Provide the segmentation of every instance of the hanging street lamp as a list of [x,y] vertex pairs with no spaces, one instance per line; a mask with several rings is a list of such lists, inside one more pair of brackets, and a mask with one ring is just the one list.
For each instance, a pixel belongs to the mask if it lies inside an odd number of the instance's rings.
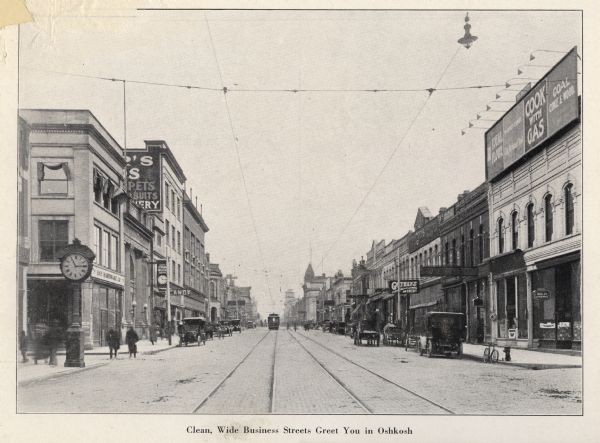
[[465,23],[464,27],[465,33],[463,37],[458,40],[458,43],[462,45],[468,50],[471,46],[478,38],[477,36],[471,35],[470,31],[471,25],[468,23],[470,19],[469,20],[468,11],[465,17]]

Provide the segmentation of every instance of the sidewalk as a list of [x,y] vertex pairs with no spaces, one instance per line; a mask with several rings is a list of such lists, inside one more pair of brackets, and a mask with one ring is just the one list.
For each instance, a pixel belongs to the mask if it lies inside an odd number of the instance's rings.
[[[29,356],[29,361],[25,363],[21,363],[21,355],[17,355],[17,382],[19,386],[25,386],[38,381],[61,377],[76,372],[80,372],[100,367],[110,363],[109,347],[97,347],[91,350],[85,350],[85,368],[64,367],[64,363],[66,358],[64,350],[57,352],[57,366],[50,366],[41,359],[36,366],[31,356]],[[137,343],[139,355],[151,355],[171,349],[177,346],[179,339],[177,336],[173,336],[171,346],[168,345],[168,340],[160,340],[153,346],[149,340],[141,340]],[[119,348],[119,359],[128,357],[127,345],[125,344]]]
[[[505,354],[502,347],[496,347],[499,353],[499,359],[498,363],[531,369],[539,369],[582,368],[582,355],[570,355],[566,354],[525,349],[511,348],[511,361],[509,362],[504,360]],[[483,361],[483,354],[486,346],[482,345],[463,343],[463,356],[466,358]]]

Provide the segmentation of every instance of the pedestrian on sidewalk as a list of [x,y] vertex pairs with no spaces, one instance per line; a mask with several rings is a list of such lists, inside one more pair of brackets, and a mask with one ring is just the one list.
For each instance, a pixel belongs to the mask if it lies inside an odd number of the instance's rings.
[[132,354],[136,359],[137,349],[137,344],[135,344],[139,341],[139,337],[132,327],[130,327],[126,334],[126,342],[128,346],[129,354],[129,358],[131,358]]
[[22,362],[24,363],[28,361],[29,361],[27,357],[28,343],[28,338],[25,332],[25,331],[22,330],[20,335],[19,342],[19,348],[22,355]]
[[55,319],[51,323],[48,333],[47,344],[48,342],[49,359],[48,364],[52,366],[57,366],[57,353],[58,347],[62,339],[62,334],[60,330],[59,321]]
[[149,335],[149,339],[152,345],[154,346],[154,345],[157,340],[157,326],[153,325],[150,326]]
[[114,353],[114,357],[116,360],[117,358],[117,354],[120,347],[120,339],[119,335],[115,330],[111,328],[108,332],[107,335],[107,342],[109,347],[109,351],[110,359],[112,359],[113,357],[113,351]]

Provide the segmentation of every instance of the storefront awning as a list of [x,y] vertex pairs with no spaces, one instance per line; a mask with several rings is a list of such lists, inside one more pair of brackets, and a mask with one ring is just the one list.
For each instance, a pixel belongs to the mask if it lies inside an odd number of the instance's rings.
[[367,300],[367,304],[378,301],[378,300],[382,299],[385,294],[386,296],[386,293],[380,293],[372,297]]
[[388,294],[384,294],[383,301],[384,301],[388,300],[392,298],[397,294],[393,293],[386,293]]
[[415,309],[424,307],[428,307],[432,306],[437,305],[439,301],[435,300],[437,301],[428,302],[415,305],[411,305],[409,309]]

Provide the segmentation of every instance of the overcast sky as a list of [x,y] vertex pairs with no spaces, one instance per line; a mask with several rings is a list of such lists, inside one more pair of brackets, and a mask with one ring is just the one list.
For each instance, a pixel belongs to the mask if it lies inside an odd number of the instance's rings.
[[[289,287],[301,295],[301,282],[312,251],[312,262],[316,273],[350,272],[352,259],[364,256],[373,241],[397,239],[411,229],[418,206],[427,206],[435,216],[439,207],[452,205],[460,191],[473,189],[485,180],[483,130],[460,131],[505,87],[436,91],[428,98],[427,88],[485,85],[502,85],[517,75],[517,67],[527,64],[521,77],[541,78],[549,68],[529,65],[553,65],[562,55],[558,53],[537,53],[536,61],[530,62],[530,52],[539,49],[566,51],[581,42],[581,17],[579,12],[470,12],[472,32],[479,39],[468,51],[456,43],[462,37],[465,11],[245,11],[129,12],[130,17],[63,17],[50,21],[42,18],[21,27],[20,68],[20,107],[89,109],[123,146],[123,100],[121,83],[58,74],[49,71],[164,83],[235,89],[422,89],[416,92],[228,92],[227,97],[234,132],[238,140],[239,162],[222,91],[127,84],[127,147],[141,148],[145,139],[165,139],[188,176],[187,186],[199,200],[210,231],[206,237],[207,251],[224,272],[238,275],[237,285],[250,286],[262,313],[282,310],[282,295]],[[515,91],[502,92],[504,101],[514,98]],[[486,113],[482,119],[497,119],[501,113]],[[494,109],[508,109],[509,103],[495,103]],[[480,121],[475,125],[490,127],[492,122]],[[243,186],[241,169],[245,177],[248,197]],[[256,224],[257,240],[248,201]],[[373,186],[362,207],[356,209]]]

